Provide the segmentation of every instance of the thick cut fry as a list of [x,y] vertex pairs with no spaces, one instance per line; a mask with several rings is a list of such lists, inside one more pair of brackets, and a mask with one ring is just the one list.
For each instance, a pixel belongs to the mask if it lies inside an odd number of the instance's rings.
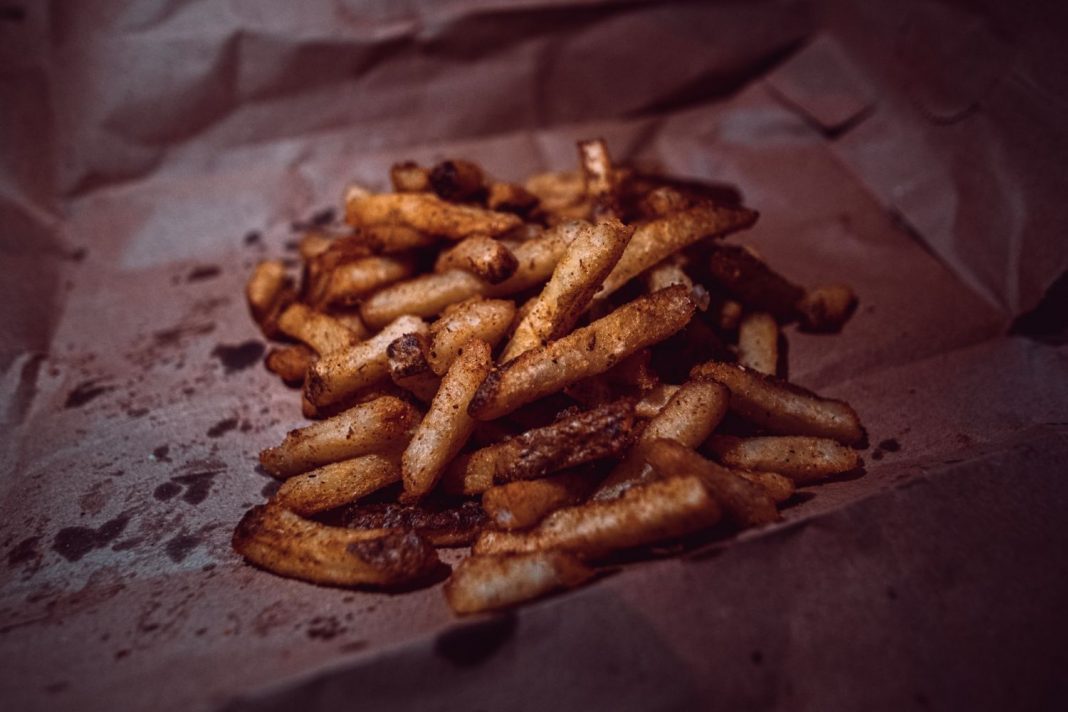
[[424,503],[416,504],[355,504],[343,509],[338,517],[340,525],[355,529],[378,529],[382,528],[412,530],[434,546],[469,546],[488,523],[488,518],[477,502],[468,501],[456,506],[448,507],[436,506]]
[[710,493],[740,526],[758,526],[779,520],[780,516],[773,500],[763,487],[748,480],[737,473],[705,459],[691,449],[672,440],[657,439],[645,448],[646,458],[662,477],[696,477],[703,483]]
[[861,465],[860,454],[834,440],[820,437],[778,436],[743,438],[724,436],[715,436],[709,440],[707,446],[724,465],[750,470],[764,470],[779,473],[799,483],[807,483],[854,470]]
[[606,142],[602,139],[583,140],[578,143],[579,158],[584,181],[586,197],[591,204],[591,212],[594,218],[611,217],[618,217],[620,211],[615,171],[608,151]]
[[482,170],[477,164],[464,160],[446,160],[434,166],[429,175],[429,182],[432,189],[439,197],[445,200],[455,202],[461,202],[480,199],[484,192],[484,179]]
[[326,314],[313,310],[301,303],[293,303],[278,318],[278,327],[281,332],[308,345],[320,355],[325,355],[354,345],[359,343],[359,337],[338,320]]
[[340,265],[331,272],[320,302],[329,305],[350,305],[376,290],[411,276],[415,272],[411,260],[382,255],[363,258]]
[[382,225],[401,225],[425,234],[436,235],[453,240],[459,240],[476,233],[498,236],[520,226],[522,222],[518,216],[510,213],[497,212],[471,206],[450,203],[430,193],[396,193],[373,195],[350,201],[346,204],[346,219],[352,225],[359,227]]
[[716,246],[709,263],[712,277],[725,289],[751,310],[768,312],[781,322],[788,322],[797,317],[797,305],[804,295],[804,290],[778,274],[749,250],[741,246],[720,244]]
[[619,289],[633,278],[675,253],[705,238],[719,238],[753,225],[758,217],[758,213],[744,208],[712,205],[698,205],[690,209],[653,220],[638,226],[618,263],[605,280],[595,299],[602,300]]
[[271,260],[258,263],[246,285],[246,297],[251,314],[265,335],[270,338],[278,334],[277,318],[296,298],[296,292],[292,281],[286,274],[283,262]]
[[303,383],[307,370],[315,360],[315,353],[309,348],[302,344],[271,348],[266,356],[265,363],[267,369],[281,377],[284,382],[291,385],[299,385]]
[[735,470],[738,475],[762,487],[767,494],[776,504],[780,504],[790,499],[795,491],[794,481],[787,477],[778,473],[757,471]]
[[573,588],[587,582],[596,573],[574,556],[562,552],[550,551],[511,555],[470,557],[461,562],[444,585],[443,591],[449,605],[455,613],[463,615],[505,608],[540,597],[557,590]]
[[591,503],[556,511],[530,532],[510,532],[484,531],[476,541],[472,551],[477,555],[531,552],[557,549],[570,552],[586,559],[601,558],[613,552],[683,536],[708,528],[721,519],[721,509],[697,477],[676,477],[633,488],[616,500]]
[[474,235],[460,241],[456,246],[441,253],[434,266],[434,271],[438,273],[459,269],[471,273],[490,284],[498,284],[514,274],[518,266],[518,260],[508,247],[499,241],[484,235]]
[[781,380],[754,372],[733,364],[712,361],[695,367],[692,372],[693,378],[716,380],[731,389],[730,409],[743,418],[773,432],[788,435],[803,435],[832,438],[844,444],[853,444],[863,439],[864,433],[856,412],[846,402],[823,398],[807,390]]
[[327,464],[375,452],[386,452],[403,448],[411,437],[412,430],[420,418],[420,413],[409,403],[392,396],[386,396],[356,406],[330,418],[290,432],[279,446],[266,449],[260,455],[260,463],[271,474],[281,477],[288,477]]
[[776,376],[779,355],[778,348],[779,331],[777,321],[767,312],[757,312],[744,316],[739,326],[738,341],[738,363],[747,368],[771,376]]
[[487,343],[475,340],[466,343],[461,354],[446,373],[425,417],[417,428],[402,458],[402,467],[404,491],[408,498],[421,498],[433,488],[445,467],[468,440],[474,428],[474,420],[467,414],[467,407],[476,390],[492,367],[491,349]]
[[857,302],[856,295],[848,285],[825,285],[809,289],[797,305],[802,328],[818,332],[835,332],[839,331],[855,309]]
[[414,532],[399,530],[352,530],[327,526],[307,520],[277,505],[255,506],[245,514],[235,531],[232,541],[233,549],[253,563],[280,575],[321,584],[344,586],[369,585],[395,585],[416,580],[430,572],[439,562],[435,549]]
[[501,358],[501,362],[506,362],[533,348],[542,346],[569,333],[589,304],[601,283],[618,261],[633,231],[614,218],[593,226],[586,224],[580,227],[581,234],[573,240],[554,270],[551,278],[519,324]]
[[395,384],[411,393],[422,402],[429,403],[434,397],[440,386],[440,380],[432,371],[427,360],[427,353],[429,349],[429,341],[427,335],[422,333],[411,333],[402,336],[392,342],[387,348],[387,354],[390,376]]
[[543,347],[533,349],[493,371],[480,388],[471,405],[471,413],[476,419],[487,420],[507,414],[523,405],[555,392],[572,383],[606,371],[628,355],[668,337],[685,326],[694,312],[695,306],[685,287],[673,287],[637,299],[589,325]]
[[401,479],[401,469],[398,455],[374,453],[328,464],[286,480],[275,495],[273,502],[303,516],[307,516],[326,511],[355,501]]
[[482,494],[482,506],[493,524],[499,529],[511,531],[530,528],[552,512],[563,507],[580,503],[591,491],[596,481],[588,472],[581,469],[542,479],[522,480],[492,487]]
[[657,439],[666,438],[691,448],[696,447],[706,440],[726,414],[729,400],[729,391],[719,383],[711,382],[691,381],[681,386],[664,408],[649,423],[635,446],[599,487],[592,498],[596,500],[612,499],[633,486],[652,479],[654,474],[646,462],[645,449]]
[[390,170],[391,182],[396,192],[425,192],[430,190],[429,171],[412,161],[405,161],[393,165]]
[[309,370],[303,393],[314,406],[321,407],[339,402],[388,377],[389,371],[387,350],[390,343],[402,335],[410,333],[426,333],[426,324],[416,317],[405,316],[397,319],[372,338],[349,348],[336,351],[323,357]]
[[515,305],[512,301],[474,298],[447,308],[442,316],[429,327],[430,344],[428,361],[433,372],[438,375],[444,375],[466,342],[475,337],[495,347],[503,339],[515,315]]

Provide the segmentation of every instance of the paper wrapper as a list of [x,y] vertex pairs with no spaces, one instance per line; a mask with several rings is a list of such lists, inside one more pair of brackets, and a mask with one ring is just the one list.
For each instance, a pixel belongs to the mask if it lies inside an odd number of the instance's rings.
[[[1059,665],[1068,595],[1061,508],[1068,499],[1068,370],[1054,303],[1019,323],[1045,340],[1005,335],[1015,317],[1036,307],[1068,262],[1063,76],[1045,71],[1065,58],[1056,28],[1040,11],[966,10],[967,5],[770,2],[710,4],[500,2],[388,3],[123,3],[103,1],[0,9],[0,220],[5,272],[0,291],[4,479],[0,488],[0,695],[9,709],[390,709],[994,708],[1044,707],[1065,689]],[[575,165],[575,139],[605,136],[616,159],[730,186],[762,214],[755,229],[733,239],[753,244],[783,273],[802,284],[848,282],[858,290],[861,308],[837,337],[788,332],[791,380],[854,404],[871,435],[862,475],[806,490],[781,524],[741,534],[691,556],[641,563],[577,591],[502,616],[457,621],[436,587],[404,594],[333,590],[279,578],[245,565],[228,547],[233,525],[273,484],[255,469],[257,452],[300,423],[298,397],[261,368],[262,342],[242,304],[243,281],[257,259],[289,253],[290,223],[332,204],[350,179],[383,189],[393,160],[469,156],[505,180]]]

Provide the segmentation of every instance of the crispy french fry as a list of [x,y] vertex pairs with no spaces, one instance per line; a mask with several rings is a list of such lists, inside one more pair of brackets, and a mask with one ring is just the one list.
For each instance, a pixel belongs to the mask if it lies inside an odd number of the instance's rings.
[[557,590],[577,587],[592,578],[595,572],[574,556],[561,552],[550,551],[510,555],[469,557],[459,564],[444,585],[443,591],[449,605],[455,613],[463,615],[505,608],[540,597]]
[[444,374],[467,341],[476,338],[486,342],[493,348],[502,340],[515,315],[515,305],[512,301],[472,298],[461,303],[448,307],[440,318],[429,327],[430,344],[428,359],[431,369],[439,376]]
[[460,202],[480,199],[484,192],[483,179],[483,172],[477,164],[464,160],[445,160],[434,166],[429,175],[429,182],[432,190],[441,198],[447,201]]
[[396,453],[386,454],[371,453],[366,455],[331,463],[292,477],[285,481],[275,495],[273,502],[303,516],[317,514],[355,501],[401,479],[401,471],[399,457]]
[[660,438],[654,441],[643,450],[647,460],[662,477],[696,477],[704,484],[711,494],[739,525],[746,526],[758,526],[779,520],[780,516],[773,500],[762,486],[752,482],[729,469],[707,460],[691,449],[673,440]]
[[368,504],[358,503],[342,509],[338,518],[343,526],[355,529],[369,529],[394,528],[413,531],[435,547],[468,546],[486,526],[488,518],[477,502],[468,501],[456,506],[444,507],[427,503],[411,504],[380,503]]
[[535,347],[542,346],[549,341],[558,339],[570,332],[590,302],[603,280],[618,261],[633,231],[614,218],[593,225],[581,225],[581,235],[572,241],[566,252],[557,264],[550,279],[518,325],[512,338],[501,357],[501,362],[506,362]]
[[314,310],[301,303],[293,303],[279,316],[278,327],[281,332],[308,345],[321,356],[359,343],[359,337],[338,320],[326,314]]
[[432,245],[439,241],[438,237],[407,225],[391,223],[364,225],[359,228],[359,233],[375,253],[386,254],[402,252]]
[[526,532],[483,531],[471,550],[477,555],[532,552],[557,549],[570,552],[585,559],[601,558],[613,552],[683,536],[713,526],[721,517],[721,509],[697,477],[676,477],[632,488],[616,500],[596,502],[558,510],[550,515],[535,528]]
[[538,198],[520,185],[501,182],[491,182],[488,187],[486,203],[491,210],[515,213],[521,215],[526,215],[538,206]]
[[364,340],[372,335],[370,331],[364,323],[357,311],[349,309],[342,309],[334,308],[328,314],[355,334],[360,341]]
[[498,529],[509,530],[527,529],[535,525],[550,513],[563,507],[580,503],[591,491],[596,481],[587,471],[580,469],[566,472],[562,474],[535,480],[521,480],[491,487],[482,494],[482,506],[492,522]]
[[732,364],[711,361],[695,367],[691,374],[693,378],[716,380],[731,389],[730,409],[740,416],[775,433],[832,438],[844,444],[853,444],[863,439],[864,433],[858,417],[852,407],[842,401],[823,398],[803,388]]
[[253,271],[246,285],[246,297],[251,314],[265,335],[270,338],[276,336],[278,315],[295,300],[296,294],[292,280],[287,276],[285,266],[281,261],[272,260],[260,262]]
[[613,164],[609,155],[606,142],[602,139],[578,141],[579,159],[584,181],[587,200],[592,204],[591,213],[594,218],[618,217],[620,211],[617,190],[617,181]]
[[778,349],[779,327],[773,316],[765,312],[754,312],[743,317],[739,326],[738,341],[738,363],[747,368],[771,376],[776,376],[779,354]]
[[780,504],[790,499],[795,491],[794,481],[783,475],[773,472],[734,470],[738,475],[761,487],[776,504]]
[[860,454],[834,440],[822,437],[776,436],[741,438],[726,436],[713,436],[706,445],[724,465],[750,470],[764,470],[779,473],[799,483],[808,483],[853,470],[861,466]]
[[321,303],[329,305],[350,305],[376,290],[412,276],[414,268],[411,260],[383,255],[363,258],[340,265],[331,272],[320,300]]
[[423,333],[410,333],[395,339],[387,348],[388,365],[391,379],[397,385],[413,394],[416,398],[425,403],[430,403],[439,389],[440,379],[431,371],[427,358],[429,343],[427,335]]
[[688,209],[693,205],[692,199],[679,189],[669,186],[661,186],[650,191],[644,195],[639,204],[639,213],[647,218],[656,218],[665,216]]
[[804,295],[804,290],[772,270],[766,263],[743,246],[720,244],[714,248],[709,264],[711,275],[721,286],[751,310],[767,312],[783,323],[797,317],[797,305]]
[[363,227],[382,225],[401,225],[425,234],[437,235],[452,240],[459,240],[471,234],[481,233],[496,237],[520,226],[523,221],[516,215],[448,202],[430,193],[394,193],[373,195],[349,201],[346,205],[346,219],[352,226]]
[[615,498],[631,487],[654,478],[654,474],[646,462],[645,449],[657,439],[666,438],[677,442],[686,447],[696,447],[706,440],[726,414],[729,400],[729,392],[726,387],[714,382],[691,381],[681,386],[664,408],[648,424],[635,446],[598,488],[593,497],[595,501]]
[[429,171],[411,160],[393,164],[390,170],[390,176],[393,187],[396,192],[425,192],[430,190]]
[[420,418],[420,413],[409,403],[392,396],[386,396],[356,406],[330,418],[290,432],[279,446],[266,449],[260,455],[260,461],[265,470],[276,476],[285,478],[327,464],[375,452],[380,453],[403,448],[411,437],[412,430]]
[[484,235],[473,235],[462,240],[454,247],[441,253],[434,266],[434,271],[440,273],[455,269],[460,269],[471,273],[490,284],[498,284],[514,274],[518,266],[518,260],[508,247],[501,242]]
[[487,420],[501,416],[584,378],[606,371],[628,355],[666,338],[685,326],[692,316],[695,306],[685,287],[674,287],[634,300],[595,322],[545,346],[528,351],[512,361],[494,370],[480,388],[471,404],[470,412],[476,419]]
[[237,552],[253,563],[279,575],[322,584],[344,586],[367,585],[395,585],[415,580],[425,575],[440,563],[435,550],[414,532],[399,530],[352,530],[327,526],[306,520],[278,505],[255,506],[245,514],[234,533],[232,545]]
[[642,396],[636,405],[635,412],[638,417],[648,419],[654,418],[667,404],[678,391],[680,386],[668,384],[659,384]]
[[474,428],[474,422],[467,412],[467,404],[492,367],[491,349],[486,342],[473,340],[466,343],[461,354],[453,363],[445,375],[425,417],[417,428],[402,458],[404,492],[408,498],[419,498],[426,495],[435,485],[446,465],[453,459],[469,438]]
[[818,332],[838,332],[852,314],[857,304],[857,297],[848,285],[826,285],[808,289],[797,305],[802,328]]
[[524,185],[525,189],[538,198],[541,208],[550,214],[566,220],[588,217],[589,204],[586,198],[585,181],[583,174],[576,171],[566,171],[564,172],[547,172],[531,176]]
[[660,262],[645,273],[645,282],[647,291],[652,292],[675,285],[683,285],[693,292],[695,285],[683,268],[683,261],[677,253]]
[[339,402],[388,377],[389,371],[387,348],[396,338],[409,333],[426,333],[426,323],[415,317],[405,316],[397,319],[373,337],[352,347],[335,351],[324,356],[310,368],[303,393],[314,406],[321,407]]
[[316,358],[315,353],[309,348],[302,344],[273,348],[266,354],[265,363],[267,369],[281,377],[284,382],[290,385],[299,385],[303,383],[307,371]]

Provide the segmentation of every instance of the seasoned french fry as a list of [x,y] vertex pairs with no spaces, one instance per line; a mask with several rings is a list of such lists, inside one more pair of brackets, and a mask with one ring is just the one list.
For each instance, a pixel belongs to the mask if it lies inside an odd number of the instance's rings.
[[285,478],[323,465],[372,453],[388,452],[405,446],[421,416],[415,407],[396,397],[386,396],[356,406],[335,416],[289,432],[281,445],[264,450],[260,455],[260,461],[265,470],[276,476]]
[[602,139],[578,141],[579,159],[584,181],[586,197],[592,205],[591,212],[594,218],[618,217],[620,211],[615,171],[608,151],[606,142]]
[[426,323],[415,317],[405,316],[397,319],[372,338],[348,348],[335,351],[324,356],[310,368],[303,393],[314,406],[321,407],[339,402],[388,377],[389,372],[387,348],[397,338],[408,333],[426,333]]
[[331,239],[324,250],[314,243],[304,248],[310,252],[315,251],[314,255],[306,259],[305,279],[303,289],[303,296],[306,302],[315,307],[325,306],[324,298],[331,276],[336,269],[348,263],[370,257],[373,251],[364,236],[359,234],[350,234]]
[[660,438],[654,441],[643,450],[647,460],[662,477],[697,477],[737,523],[743,526],[758,526],[779,520],[780,516],[773,500],[762,486],[752,482],[733,471],[705,459],[691,449],[672,440]]
[[563,507],[580,503],[591,491],[596,481],[587,471],[580,469],[540,479],[517,481],[491,487],[482,494],[482,506],[492,522],[499,530],[517,530],[532,527],[550,513]]
[[683,285],[693,292],[695,285],[683,268],[683,261],[677,253],[660,262],[645,273],[645,282],[647,291],[652,292],[675,285]]
[[415,395],[422,402],[429,403],[438,391],[440,384],[439,378],[431,371],[427,358],[430,343],[425,333],[410,333],[395,339],[387,348],[387,357],[390,376],[394,383]]
[[437,235],[452,240],[459,240],[471,234],[480,233],[496,237],[520,226],[522,222],[518,216],[510,213],[497,212],[471,206],[450,203],[430,193],[394,193],[373,195],[349,201],[346,205],[346,219],[352,226],[363,227],[382,225],[401,225],[425,234]]
[[691,373],[694,378],[716,380],[731,389],[730,409],[740,416],[770,431],[787,435],[803,435],[832,438],[844,444],[853,444],[863,439],[864,433],[856,412],[846,402],[823,398],[796,385],[751,371],[737,365],[712,361],[695,367]]
[[834,440],[822,437],[776,436],[741,438],[727,436],[713,436],[706,445],[724,465],[750,470],[764,470],[779,473],[799,483],[808,483],[853,470],[861,466],[860,454]]
[[364,340],[372,335],[370,331],[364,323],[357,311],[349,309],[343,309],[333,308],[328,314],[355,334],[360,341]]
[[751,310],[768,312],[781,322],[792,321],[797,315],[797,305],[804,295],[804,290],[786,279],[774,271],[750,250],[738,245],[718,244],[713,252],[709,264],[711,275],[725,289]]
[[331,463],[292,477],[284,482],[273,498],[275,503],[302,516],[317,514],[355,501],[401,479],[400,459],[397,453],[385,454],[372,453],[366,455]]
[[648,218],[654,218],[663,217],[690,208],[693,204],[692,199],[683,192],[671,186],[661,186],[650,191],[644,195],[639,204],[639,213]]
[[321,303],[329,305],[350,305],[376,290],[411,276],[415,272],[411,260],[383,255],[367,257],[340,265],[331,272],[320,300]]
[[391,223],[364,225],[359,228],[359,233],[366,242],[375,252],[388,254],[402,252],[432,245],[440,241],[436,236],[419,230],[407,225]]
[[549,551],[510,555],[469,557],[459,564],[444,585],[443,591],[449,605],[455,613],[462,615],[501,609],[543,596],[556,590],[574,588],[593,578],[595,572],[575,557],[562,552]]
[[484,191],[482,170],[477,164],[464,160],[446,160],[435,165],[429,175],[429,182],[432,189],[439,197],[447,201],[456,202],[475,200],[481,197]]
[[321,356],[359,343],[358,336],[339,321],[328,315],[314,310],[301,303],[293,303],[278,318],[278,327],[281,332],[308,345]]
[[393,187],[396,192],[425,192],[430,190],[429,171],[411,160],[393,164],[390,170],[390,176]]
[[538,206],[538,198],[520,185],[500,182],[491,182],[488,187],[486,203],[491,210],[515,213],[521,215],[526,215]]
[[511,301],[473,298],[447,308],[442,316],[429,327],[430,345],[427,360],[435,374],[443,376],[466,342],[475,337],[495,347],[502,340],[515,315],[515,305]]
[[435,547],[469,546],[488,523],[488,518],[477,502],[468,501],[457,506],[443,507],[427,503],[411,504],[379,503],[370,504],[358,503],[342,509],[339,518],[343,526],[355,529],[369,529],[394,528],[413,531]]
[[585,218],[589,215],[589,204],[586,198],[585,180],[583,175],[576,171],[566,171],[564,172],[547,172],[531,176],[525,183],[525,189],[538,198],[541,208],[562,220]]
[[307,262],[312,260],[327,251],[334,242],[334,237],[322,231],[316,230],[307,231],[300,239],[297,248],[301,258]]
[[740,322],[738,337],[738,363],[747,368],[771,376],[776,376],[779,355],[778,350],[779,329],[774,317],[764,311],[747,314]]
[[460,269],[473,274],[490,284],[498,284],[514,274],[518,266],[518,260],[508,247],[499,241],[484,235],[473,235],[462,240],[454,247],[441,253],[434,266],[434,271],[440,273],[455,269]]
[[280,376],[285,383],[292,385],[299,385],[303,383],[307,371],[316,358],[315,353],[309,348],[302,344],[273,348],[266,354],[265,363],[268,370]]
[[678,391],[680,386],[668,384],[659,384],[652,389],[647,393],[637,402],[635,410],[636,415],[641,418],[650,419],[658,415],[671,399]]
[[572,241],[566,252],[557,264],[550,279],[518,325],[500,360],[506,362],[533,348],[566,335],[574,326],[604,279],[618,261],[633,231],[615,219],[603,221],[594,226],[581,225],[581,235]]
[[234,533],[232,545],[237,552],[253,563],[279,575],[322,584],[344,586],[367,585],[395,585],[415,580],[425,575],[440,563],[435,550],[414,532],[388,529],[368,530],[352,530],[327,526],[304,519],[279,505],[255,506],[245,514]]
[[445,467],[468,440],[474,428],[474,422],[467,412],[467,404],[492,367],[491,349],[486,342],[473,340],[466,343],[461,354],[453,363],[445,375],[425,417],[417,428],[402,458],[404,492],[408,498],[419,498],[427,494],[435,485]]
[[826,285],[808,289],[797,305],[802,328],[818,332],[835,332],[839,331],[855,309],[857,302],[856,295],[848,285]]
[[246,296],[248,305],[253,318],[267,337],[276,336],[278,315],[295,300],[296,294],[292,281],[287,275],[284,264],[278,260],[260,262],[253,271],[246,285]]
[[694,303],[684,287],[673,287],[634,300],[595,322],[543,347],[533,349],[493,371],[480,388],[471,404],[470,413],[479,420],[487,420],[501,416],[584,378],[606,371],[628,355],[666,338],[686,325],[694,312]]
[[760,485],[776,504],[780,504],[790,499],[795,491],[794,481],[787,477],[778,473],[757,471],[735,470],[738,475],[755,484]]
[[532,552],[557,549],[573,553],[585,559],[599,559],[613,552],[683,536],[713,526],[721,517],[721,509],[697,477],[675,477],[632,488],[616,500],[596,502],[558,510],[550,515],[535,528],[526,532],[483,531],[471,550],[477,555]]

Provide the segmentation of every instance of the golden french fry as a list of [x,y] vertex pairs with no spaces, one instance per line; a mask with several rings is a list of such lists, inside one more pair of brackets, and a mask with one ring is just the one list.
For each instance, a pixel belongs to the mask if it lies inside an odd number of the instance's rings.
[[456,246],[441,253],[434,266],[434,271],[440,273],[455,269],[460,269],[471,273],[490,284],[498,284],[514,274],[518,266],[518,260],[509,248],[499,241],[484,235],[474,235],[460,241]]
[[362,228],[379,225],[401,225],[425,234],[436,235],[453,240],[458,240],[475,233],[499,236],[521,225],[522,220],[514,214],[492,211],[468,205],[461,205],[448,202],[430,193],[395,193],[373,195],[349,201],[346,205],[346,219],[351,225]]
[[469,557],[459,564],[444,585],[443,592],[449,605],[455,613],[463,615],[505,608],[540,597],[557,590],[573,588],[587,582],[596,573],[574,556],[561,552],[549,551],[510,555]]
[[415,267],[410,260],[382,255],[363,258],[340,265],[333,270],[327,280],[320,302],[329,305],[351,305],[376,290],[412,276]]
[[426,323],[415,317],[405,316],[397,319],[373,337],[354,346],[332,352],[322,357],[309,370],[303,393],[314,406],[321,407],[339,402],[389,377],[389,370],[387,348],[394,340],[408,333],[426,333]]
[[764,470],[778,473],[800,483],[806,483],[857,469],[862,462],[859,453],[835,440],[823,437],[777,436],[742,438],[727,436],[715,436],[708,441],[707,446],[724,465],[750,470]]
[[429,175],[429,183],[433,191],[442,199],[454,202],[460,202],[480,199],[484,191],[484,179],[482,170],[477,164],[464,160],[445,160],[434,166]]
[[777,320],[784,322],[793,320],[797,315],[797,305],[804,295],[804,290],[786,279],[774,271],[750,250],[738,245],[719,244],[715,246],[709,264],[711,275],[720,285],[752,311],[770,312]]
[[823,332],[838,332],[852,314],[857,304],[857,297],[848,285],[825,285],[808,289],[797,305],[802,328],[812,331]]
[[421,416],[414,406],[396,397],[384,396],[349,409],[335,416],[289,432],[281,445],[264,450],[260,455],[260,461],[265,470],[276,476],[287,477],[327,464],[371,453],[389,452],[405,446]]
[[482,494],[482,506],[492,522],[499,530],[517,530],[532,527],[550,513],[563,507],[580,503],[591,491],[596,481],[587,471],[580,469],[541,479],[517,481],[491,487]]
[[746,526],[757,526],[780,520],[780,516],[773,500],[762,486],[754,483],[727,468],[707,460],[691,449],[672,440],[660,438],[651,443],[643,450],[646,458],[662,477],[696,477],[704,484],[711,494],[739,525]]
[[595,322],[545,346],[533,349],[493,371],[480,388],[471,404],[470,413],[479,420],[489,420],[509,413],[523,405],[560,390],[565,386],[596,374],[604,372],[632,353],[666,338],[685,326],[692,316],[695,306],[685,287],[674,287],[634,300]]
[[307,516],[326,511],[355,501],[401,479],[400,457],[395,453],[387,454],[373,453],[331,463],[292,477],[285,481],[272,500],[277,504],[302,516]]
[[751,371],[733,364],[712,361],[695,367],[691,374],[693,378],[716,380],[731,389],[730,409],[740,416],[770,431],[787,435],[803,435],[832,438],[844,444],[852,444],[863,440],[864,433],[856,412],[845,402],[821,397],[805,389],[778,379]]
[[708,528],[721,519],[721,509],[697,477],[675,477],[632,488],[618,499],[591,503],[558,510],[550,515],[535,528],[526,532],[483,531],[471,550],[477,555],[532,552],[556,549],[573,553],[585,559],[598,559],[613,552],[684,536]]
[[369,529],[396,528],[413,531],[435,547],[469,546],[486,525],[488,518],[477,502],[467,501],[459,505],[445,507],[424,502],[415,504],[377,503],[358,503],[342,509],[338,518],[343,526],[355,529]]
[[738,339],[738,363],[747,368],[771,376],[776,376],[779,354],[778,347],[779,329],[774,317],[765,312],[754,312],[743,317],[739,326]]
[[391,379],[398,386],[412,393],[416,398],[425,403],[430,403],[439,389],[440,379],[431,371],[427,358],[429,343],[427,335],[422,333],[410,333],[395,339],[387,348],[388,365]]
[[761,486],[768,495],[776,504],[780,504],[790,499],[795,491],[794,481],[783,475],[773,472],[734,470],[738,475],[755,484]]
[[246,285],[246,297],[251,314],[265,335],[270,338],[276,336],[278,315],[296,299],[296,293],[291,279],[287,276],[284,264],[280,261],[271,260],[260,262],[253,271]]
[[502,340],[515,315],[515,304],[510,301],[473,298],[447,308],[439,319],[432,323],[429,329],[430,346],[427,358],[433,372],[439,376],[445,373],[466,342],[475,337],[495,347]]
[[531,349],[560,338],[570,332],[590,302],[603,280],[618,261],[633,231],[617,220],[610,219],[593,226],[585,224],[580,227],[581,235],[572,241],[566,252],[557,264],[550,279],[518,325],[500,360],[506,362]]
[[308,345],[321,356],[359,343],[359,337],[338,320],[326,314],[316,311],[301,303],[293,303],[278,317],[278,327],[281,332]]
[[390,170],[390,176],[393,187],[396,192],[425,192],[430,190],[429,171],[411,160],[393,164]]
[[414,532],[393,529],[353,530],[327,526],[304,519],[280,506],[268,504],[254,507],[247,512],[238,525],[232,539],[233,549],[253,563],[279,575],[322,584],[344,586],[367,585],[394,585],[416,580],[430,572],[439,562],[436,551]]
[[474,422],[467,412],[467,404],[492,367],[491,349],[486,342],[471,340],[464,345],[463,352],[453,363],[445,375],[425,417],[417,428],[402,458],[404,492],[410,499],[424,496],[434,487],[445,468],[467,441],[474,428]]
[[280,376],[285,383],[292,385],[299,385],[303,383],[307,371],[316,358],[315,353],[309,348],[302,344],[273,348],[266,354],[265,363],[268,370]]

